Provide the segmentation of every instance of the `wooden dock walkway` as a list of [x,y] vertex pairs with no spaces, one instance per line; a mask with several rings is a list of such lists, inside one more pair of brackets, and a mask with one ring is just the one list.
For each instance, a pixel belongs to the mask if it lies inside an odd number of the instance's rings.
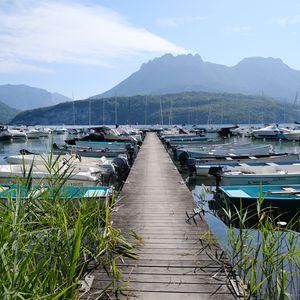
[[[211,235],[208,226],[199,215],[195,217],[196,223],[192,220],[187,222],[186,210],[191,215],[195,206],[190,192],[182,180],[181,176],[155,133],[147,133],[144,143],[136,159],[121,193],[122,200],[117,204],[113,219],[116,227],[120,228],[124,236],[132,240],[131,229],[142,237],[143,242],[137,251],[139,259],[126,259],[118,264],[122,271],[122,280],[124,284],[121,289],[115,297],[119,299],[215,299],[235,299],[234,284],[230,277],[231,270],[222,250]],[[109,282],[104,271],[94,271],[94,280],[90,291],[79,299],[96,299],[100,289]]]

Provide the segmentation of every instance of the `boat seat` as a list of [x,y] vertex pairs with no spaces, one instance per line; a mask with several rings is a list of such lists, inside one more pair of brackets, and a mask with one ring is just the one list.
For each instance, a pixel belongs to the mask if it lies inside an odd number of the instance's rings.
[[[283,187],[283,190],[289,192],[293,193],[294,192],[299,192],[293,188],[289,187],[285,187],[284,189]],[[297,193],[293,195],[296,195],[294,196],[300,197],[300,193]]]
[[278,164],[271,162],[267,162],[267,165],[272,166],[278,166]]
[[286,174],[289,172],[281,170],[277,170],[276,173],[279,174]]
[[239,163],[239,166],[244,167],[248,167],[250,166],[246,163]]

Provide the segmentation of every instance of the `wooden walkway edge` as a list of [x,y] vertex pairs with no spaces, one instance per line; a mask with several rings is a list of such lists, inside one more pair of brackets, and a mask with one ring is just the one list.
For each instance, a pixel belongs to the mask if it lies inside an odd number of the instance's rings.
[[[112,218],[116,227],[120,228],[124,236],[132,240],[131,231],[133,230],[142,237],[143,243],[137,251],[139,260],[125,259],[124,263],[118,262],[122,272],[123,287],[116,297],[118,299],[219,299],[225,300],[238,298],[234,292],[232,277],[227,276],[231,274],[231,268],[221,248],[211,235],[208,226],[201,216],[195,217],[196,225],[193,221],[187,222],[186,210],[191,215],[195,206],[190,192],[182,180],[181,176],[155,133],[147,133],[144,143],[136,159],[121,193],[122,200],[118,204]],[[111,279],[105,277],[102,270],[93,272],[94,278],[93,284],[89,292],[79,299],[96,299],[99,292]]]

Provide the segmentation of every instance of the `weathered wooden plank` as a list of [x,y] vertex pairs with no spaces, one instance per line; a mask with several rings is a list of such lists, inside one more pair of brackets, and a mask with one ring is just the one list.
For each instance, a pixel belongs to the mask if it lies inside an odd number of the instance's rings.
[[[195,217],[196,225],[192,220],[187,224],[186,210],[191,216],[195,206],[191,194],[163,146],[155,134],[149,133],[147,136],[122,190],[119,201],[114,210],[112,217],[115,226],[121,229],[122,234],[132,242],[136,242],[132,234],[132,229],[139,235],[142,241],[136,251],[139,258],[135,260],[128,258],[116,261],[116,265],[121,271],[122,277],[115,282],[115,287],[119,286],[121,290],[115,294],[110,294],[111,299],[128,299],[132,298],[147,299],[223,299],[234,299],[227,275],[231,268],[221,249],[209,231],[209,227],[200,215]],[[108,276],[104,270],[96,270],[94,274],[95,278],[90,292],[84,295],[80,299],[96,299],[103,288],[112,281],[112,276]]]
[[[140,282],[136,281],[132,282],[130,281],[125,285],[122,288],[123,291],[135,291],[168,292],[191,293],[196,293],[219,294],[225,294],[229,293],[228,287],[225,283],[219,282],[214,283],[216,284],[205,284],[207,283],[202,284],[198,283],[196,284],[192,283],[192,284],[174,282]],[[103,287],[104,282],[96,281],[92,289],[97,290],[98,287]]]

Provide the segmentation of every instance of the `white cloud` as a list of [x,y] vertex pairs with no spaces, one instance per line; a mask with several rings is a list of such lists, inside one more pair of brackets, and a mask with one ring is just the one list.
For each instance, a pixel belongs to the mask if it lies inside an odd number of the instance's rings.
[[142,55],[169,53],[187,53],[185,49],[170,42],[142,28],[136,27],[130,24],[119,14],[102,6],[92,6],[68,2],[28,0],[22,1],[14,1],[0,0],[0,72],[15,71],[45,71],[45,68],[39,68],[40,64],[63,63],[96,65],[103,66],[110,66],[115,60]]
[[182,16],[180,17],[170,17],[162,18],[158,19],[158,23],[160,26],[167,27],[172,27],[174,28],[188,24],[195,24],[203,21],[207,19],[207,17],[206,16],[198,17],[200,16],[195,17],[191,16]]
[[33,65],[15,61],[11,60],[6,60],[0,59],[0,72],[2,73],[6,73],[25,72],[52,72],[48,69],[44,68]]
[[290,25],[299,24],[300,22],[300,15],[296,15],[294,16],[287,16],[280,18],[277,20],[277,24],[284,28],[290,26]]

